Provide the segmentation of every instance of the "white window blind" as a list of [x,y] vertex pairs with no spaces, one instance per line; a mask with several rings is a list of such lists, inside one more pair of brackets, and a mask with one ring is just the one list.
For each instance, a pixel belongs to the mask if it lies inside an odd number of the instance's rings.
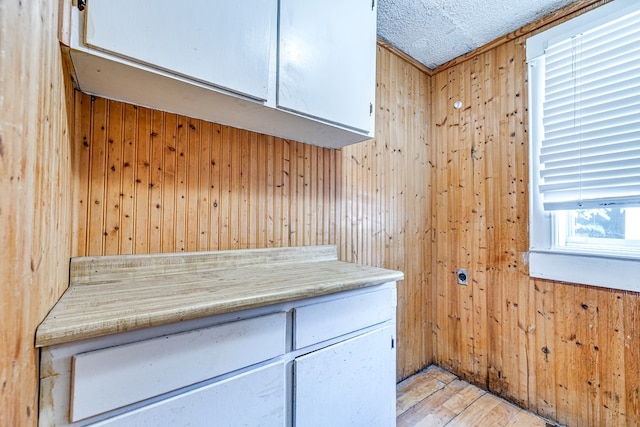
[[594,208],[606,206],[640,206],[640,10],[567,39],[550,44],[544,51],[544,71],[543,136],[540,148],[540,165],[539,188],[545,210]]

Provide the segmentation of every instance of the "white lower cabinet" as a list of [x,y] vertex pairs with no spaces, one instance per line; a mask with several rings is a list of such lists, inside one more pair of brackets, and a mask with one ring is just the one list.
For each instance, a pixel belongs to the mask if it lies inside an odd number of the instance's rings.
[[295,425],[301,427],[365,426],[370,427],[394,426],[395,422],[395,370],[388,367],[395,367],[395,352],[392,341],[394,334],[391,325],[381,328],[296,358],[294,362],[294,412]]
[[39,426],[246,426],[274,427],[365,426],[393,426],[395,422],[395,318],[396,290],[394,282],[341,293],[293,301],[262,307],[67,343],[42,348],[41,363]]

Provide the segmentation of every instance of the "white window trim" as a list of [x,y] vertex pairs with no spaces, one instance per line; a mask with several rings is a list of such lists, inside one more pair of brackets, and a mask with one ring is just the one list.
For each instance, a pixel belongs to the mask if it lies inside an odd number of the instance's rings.
[[578,251],[570,249],[560,249],[556,247],[553,213],[543,211],[541,198],[537,190],[539,171],[539,163],[535,158],[542,131],[541,98],[533,93],[536,87],[541,87],[544,80],[541,64],[546,46],[556,39],[570,37],[596,25],[626,14],[631,9],[637,9],[637,0],[616,0],[592,11],[550,29],[527,40],[527,51],[529,91],[529,130],[530,146],[529,157],[530,173],[529,188],[530,224],[529,233],[530,239],[529,268],[531,277],[631,291],[640,292],[640,259],[611,253]]

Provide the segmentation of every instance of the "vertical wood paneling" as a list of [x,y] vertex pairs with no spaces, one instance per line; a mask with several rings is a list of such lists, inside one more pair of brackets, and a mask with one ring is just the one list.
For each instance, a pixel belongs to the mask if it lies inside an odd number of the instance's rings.
[[74,202],[72,230],[72,253],[83,253],[87,252],[87,231],[89,210],[91,206],[90,194],[89,190],[90,186],[90,163],[89,152],[90,142],[89,140],[91,120],[91,109],[83,108],[81,103],[87,100],[77,96],[74,97],[75,131],[73,135],[74,143],[71,145],[73,172],[74,177],[72,190],[74,195],[79,195]]
[[[435,362],[459,375],[516,403],[569,426],[595,425],[639,425],[639,350],[638,317],[640,294],[528,278],[527,254],[528,247],[528,154],[525,37],[511,38],[434,72],[431,89],[432,157],[434,163],[431,222],[434,228],[432,253],[433,347]],[[469,287],[455,284],[455,269],[469,268]],[[459,99],[464,104],[460,110],[455,110],[452,103]],[[589,9],[595,2],[584,2]]]
[[154,110],[151,114],[150,142],[151,148],[150,165],[149,200],[149,216],[146,222],[148,229],[146,234],[149,245],[149,253],[157,253],[162,252],[162,246],[163,229],[167,226],[163,222],[163,211],[165,208],[163,201],[163,194],[164,158],[163,154],[164,114]]
[[135,178],[135,172],[137,161],[137,129],[138,123],[137,108],[131,105],[127,104],[124,109],[125,123],[123,130],[123,141],[124,143],[122,157],[122,183],[120,197],[120,222],[119,231],[121,234],[120,242],[121,246],[119,252],[134,253],[134,244],[135,230],[134,226],[135,210],[135,191],[136,187]]
[[95,230],[96,231],[87,235],[87,248],[89,252],[98,252],[103,253],[104,238],[102,236],[104,233],[103,225],[104,221],[104,205],[105,201],[104,192],[106,172],[106,143],[107,101],[103,99],[92,98],[95,113],[91,114],[90,125],[91,132],[88,137],[90,142],[91,147],[89,157],[89,206],[88,225],[87,229]]
[[180,179],[177,175],[177,169],[176,148],[177,138],[176,134],[177,128],[177,116],[174,114],[162,114],[162,133],[158,132],[162,139],[159,140],[158,146],[160,150],[159,154],[161,165],[159,168],[159,184],[161,196],[159,205],[161,229],[160,237],[159,252],[167,252],[180,250],[176,244],[176,222],[181,222],[183,218],[178,218],[176,214],[178,203],[177,187]]
[[[137,136],[134,142],[134,148],[136,155],[136,167],[133,179],[135,188],[134,199],[135,209],[132,224],[134,228],[133,232],[134,240],[133,253],[145,253],[150,252],[149,247],[150,244],[149,235],[146,231],[150,217],[150,203],[149,194],[152,189],[151,172],[151,155],[152,151],[151,138],[152,115],[149,109],[136,108],[137,115],[136,120]],[[83,131],[90,133],[90,129],[83,128]],[[86,99],[86,97],[77,95],[79,98]],[[87,114],[90,115],[90,108]],[[88,109],[83,107],[83,111]]]
[[252,223],[255,223],[256,243],[256,247],[269,247],[267,240],[267,233],[268,223],[272,215],[272,210],[269,210],[267,200],[273,194],[272,183],[269,179],[268,170],[268,156],[269,144],[267,135],[258,134],[256,142],[251,152],[254,164],[254,169],[258,169],[252,176],[251,194],[252,192],[251,204],[257,204],[256,208],[251,210],[252,214]]
[[426,290],[430,271],[430,220],[428,203],[430,199],[429,130],[430,97],[428,76],[384,49],[378,48],[378,87],[377,94],[376,139],[342,149],[341,219],[345,222],[340,228],[344,259],[403,270],[407,279],[398,286],[398,378],[403,378],[421,368],[431,360],[430,333],[426,332],[431,294]]
[[637,294],[624,293],[622,296],[624,350],[623,354],[624,366],[625,389],[618,391],[616,395],[625,400],[626,406],[626,414],[629,420],[628,425],[638,424],[640,419],[640,338],[640,299]]
[[284,215],[283,205],[284,197],[284,161],[283,144],[278,143],[274,137],[269,137],[268,140],[272,162],[268,162],[273,178],[273,189],[272,196],[267,199],[271,199],[272,209],[271,220],[272,228],[268,232],[267,238],[270,247],[278,247],[283,246],[282,241],[282,233],[283,225],[286,221]]
[[[104,217],[104,252],[108,255],[117,254],[121,251],[120,244],[122,241],[122,237],[120,233],[120,229],[123,225],[120,218],[121,210],[121,192],[122,176],[124,171],[122,159],[123,150],[126,143],[123,139],[124,108],[124,104],[111,101],[107,102],[108,110],[108,114],[113,117],[107,118],[108,125],[107,128],[105,150],[106,155],[105,172],[108,176],[105,187],[105,194],[103,206]],[[123,142],[116,145],[115,140]]]
[[220,125],[208,123],[203,123],[201,127],[203,130],[201,134],[201,146],[202,144],[201,158],[202,170],[199,188],[208,188],[208,192],[205,192],[202,196],[202,203],[199,209],[200,215],[199,230],[200,236],[206,236],[200,240],[198,251],[211,250],[216,250],[219,246],[219,203],[221,195],[220,190],[220,176],[222,168],[220,145],[221,129]]
[[176,182],[174,215],[178,219],[175,225],[175,247],[182,251],[186,251],[188,239],[187,236],[187,223],[192,224],[191,229],[194,239],[197,235],[192,226],[197,226],[197,220],[190,215],[189,208],[189,200],[187,188],[188,182],[188,174],[197,171],[197,167],[192,167],[187,172],[187,159],[195,156],[186,156],[185,153],[196,153],[199,151],[194,147],[189,147],[189,140],[194,138],[190,135],[198,129],[191,123],[187,123],[186,117],[181,116],[177,116],[177,128],[175,132],[173,153],[175,158],[175,182]]
[[[205,183],[202,193],[193,193],[190,188],[199,188],[200,182],[201,144],[200,138],[203,126],[196,126],[188,122],[188,130],[185,145],[180,152],[180,158],[184,164],[185,169],[184,173],[185,177],[185,182],[182,187],[182,195],[186,200],[186,220],[184,226],[184,234],[183,238],[185,251],[197,251],[200,236],[199,229],[200,222],[199,213],[200,207],[205,214],[209,212],[206,205],[201,206],[200,201],[203,195],[207,195],[209,188]],[[187,156],[186,153],[198,153],[198,155]]]
[[[0,426],[35,426],[37,422],[38,400],[38,352],[34,346],[35,329],[65,289],[68,282],[68,261],[71,251],[72,219],[70,214],[73,209],[86,223],[86,185],[72,176],[78,169],[72,169],[72,162],[82,162],[82,150],[72,146],[74,121],[78,118],[74,111],[73,91],[57,40],[58,28],[58,2],[8,0],[0,2],[0,186],[0,241],[2,257],[0,264],[0,393]],[[72,206],[70,193],[72,188],[83,191],[83,201]]]

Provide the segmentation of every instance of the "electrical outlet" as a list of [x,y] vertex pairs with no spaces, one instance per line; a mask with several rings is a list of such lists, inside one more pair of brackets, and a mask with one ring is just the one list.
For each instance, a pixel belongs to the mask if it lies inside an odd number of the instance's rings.
[[459,285],[468,285],[468,270],[466,269],[458,269],[457,272],[457,281]]

